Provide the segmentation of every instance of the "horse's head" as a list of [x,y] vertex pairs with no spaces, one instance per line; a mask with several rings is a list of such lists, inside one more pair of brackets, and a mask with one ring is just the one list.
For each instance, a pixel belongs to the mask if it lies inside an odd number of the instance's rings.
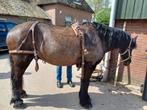
[[129,37],[131,38],[127,41],[129,42],[124,42],[124,45],[126,44],[127,46],[123,46],[126,48],[120,48],[119,50],[122,61],[125,66],[128,66],[131,62],[132,51],[135,47],[136,49],[136,40],[138,36],[134,37],[136,38],[133,38]]

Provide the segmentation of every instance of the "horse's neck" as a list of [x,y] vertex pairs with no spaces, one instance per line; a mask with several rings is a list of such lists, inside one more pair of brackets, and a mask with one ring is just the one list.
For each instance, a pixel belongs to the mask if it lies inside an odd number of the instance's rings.
[[110,32],[109,30],[106,34],[105,32],[105,36],[103,33],[104,37],[103,35],[104,38],[103,41],[103,45],[105,49],[105,52],[112,51],[110,50],[118,49],[122,47],[122,39],[124,42],[128,42],[127,41],[126,37],[122,35],[124,33],[120,33],[116,31],[114,31],[110,33]]

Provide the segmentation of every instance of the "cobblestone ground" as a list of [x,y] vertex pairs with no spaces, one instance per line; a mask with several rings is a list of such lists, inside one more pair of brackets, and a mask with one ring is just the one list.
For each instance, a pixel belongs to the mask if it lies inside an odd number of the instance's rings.
[[[34,67],[34,62],[31,63],[26,72],[24,76],[24,87],[26,91],[28,94],[28,98],[24,99],[24,104],[25,102],[26,106],[25,110],[82,110],[83,108],[79,106],[78,93],[80,86],[80,80],[77,76],[79,75],[80,71],[77,71],[75,66],[73,66],[73,81],[75,82],[76,86],[75,88],[68,87],[70,86],[66,84],[66,78],[65,69],[67,68],[63,68],[63,78],[64,88],[60,89],[56,87],[55,72],[56,69],[55,66],[49,64],[45,64],[40,61],[39,62],[39,66],[40,68],[38,72],[35,72]],[[119,86],[115,87],[113,87],[113,85],[107,83],[97,82],[93,82],[90,84],[89,91],[92,100],[93,108],[90,110],[147,110],[147,103],[141,100],[141,96],[138,88],[132,86],[126,87]],[[8,55],[7,53],[3,53],[1,54],[0,55],[0,110],[13,110],[12,105],[9,105],[10,97],[11,99],[10,69]]]

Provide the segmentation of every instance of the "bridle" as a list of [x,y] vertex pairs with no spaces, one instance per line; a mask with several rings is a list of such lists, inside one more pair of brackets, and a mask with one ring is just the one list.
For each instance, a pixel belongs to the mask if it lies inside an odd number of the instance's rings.
[[124,62],[131,58],[131,54],[130,53],[131,49],[132,37],[131,39],[127,49],[122,53],[119,54],[122,56],[126,54],[128,51],[129,56],[125,59],[120,61],[123,62]]
[[[125,55],[128,51],[129,56],[125,59],[120,61],[119,64],[115,65],[117,66],[112,69],[111,70],[111,71],[115,71],[117,67],[119,67],[121,64],[122,63],[126,61],[131,58],[131,53],[130,55],[132,41],[133,41],[131,37],[131,39],[127,49],[122,53],[120,53],[120,56]],[[102,64],[103,67],[109,69],[103,65]]]

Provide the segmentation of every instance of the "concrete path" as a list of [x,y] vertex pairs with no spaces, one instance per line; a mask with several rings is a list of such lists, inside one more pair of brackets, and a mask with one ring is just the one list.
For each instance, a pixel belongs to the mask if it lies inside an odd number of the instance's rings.
[[[24,103],[26,104],[26,108],[23,110],[84,110],[79,104],[78,94],[80,86],[80,80],[77,76],[80,72],[81,71],[76,71],[76,67],[74,65],[73,68],[73,81],[75,82],[76,86],[75,88],[68,87],[70,86],[66,84],[66,76],[65,72],[66,68],[64,66],[63,73],[63,79],[64,87],[61,89],[57,88],[56,85],[55,75],[56,67],[52,65],[42,63],[42,61],[39,61],[39,71],[35,73],[34,66],[35,68],[34,62],[31,63],[26,72],[24,76],[24,87],[29,96],[28,98],[24,99]],[[129,88],[120,86],[114,87],[111,84],[105,83],[94,82],[90,84],[89,91],[92,100],[93,108],[90,110],[147,110],[147,102],[142,101],[141,98],[138,88],[135,88],[131,86]],[[13,110],[12,105],[9,105],[10,97],[11,99],[10,69],[8,55],[6,54],[0,54],[0,110]]]

